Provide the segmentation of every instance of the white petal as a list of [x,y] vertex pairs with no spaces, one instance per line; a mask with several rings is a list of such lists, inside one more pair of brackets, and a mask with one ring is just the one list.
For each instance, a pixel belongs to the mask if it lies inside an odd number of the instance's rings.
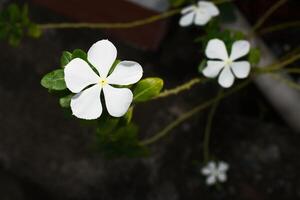
[[239,40],[241,41],[237,41],[233,43],[230,57],[231,60],[235,60],[244,56],[248,54],[250,50],[250,43],[248,41],[244,40]]
[[79,58],[75,58],[65,66],[64,73],[64,77],[66,84],[67,87],[71,92],[76,93],[80,92],[82,90],[88,86],[92,84],[94,84],[98,82],[100,77],[96,74],[88,64],[88,63],[83,60]]
[[212,176],[207,177],[206,182],[207,185],[212,185],[216,183],[216,177],[214,175],[210,175]]
[[130,61],[121,61],[116,67],[112,73],[107,79],[109,84],[126,85],[134,84],[140,80],[143,74],[143,70],[141,66],[141,65],[136,62]]
[[233,72],[236,77],[241,79],[244,78],[248,77],[248,76],[250,72],[250,63],[247,61],[240,61],[238,62],[234,62],[231,64],[231,68]]
[[191,25],[193,23],[195,16],[195,12],[191,12],[189,13],[188,13],[182,16],[179,22],[179,25],[183,27],[185,27]]
[[92,45],[88,52],[88,60],[98,71],[101,77],[102,78],[106,78],[109,72],[109,71],[117,57],[117,50],[115,46],[108,40],[101,40]]
[[211,161],[207,164],[207,166],[211,171],[215,171],[216,170],[216,166],[215,162]]
[[208,175],[212,174],[212,172],[211,168],[207,167],[203,167],[205,168],[202,168],[201,173],[204,175]]
[[231,87],[234,82],[234,77],[230,69],[230,67],[226,66],[222,71],[219,77],[218,81],[221,86],[225,88],[227,88]]
[[181,10],[181,14],[186,14],[186,13],[194,11],[197,7],[195,5],[192,5],[188,6],[184,8]]
[[195,24],[197,25],[201,25],[199,26],[207,24],[211,18],[211,15],[205,11],[201,10],[203,11],[200,11],[196,12],[195,20]]
[[220,162],[218,167],[218,171],[223,172],[227,171],[229,169],[229,165],[228,164],[224,162]]
[[225,44],[224,43],[224,42],[218,39],[213,39],[209,41],[207,46],[206,49],[206,56],[211,59],[216,59],[227,60],[228,58],[228,56]]
[[102,107],[100,99],[101,87],[99,84],[97,84],[75,95],[71,100],[71,107],[73,114],[74,115],[79,118],[89,120],[96,119],[100,117],[102,112]]
[[218,180],[221,182],[225,182],[227,179],[227,177],[225,173],[219,173],[217,176]]
[[207,65],[205,69],[202,72],[204,76],[210,78],[214,78],[219,74],[221,70],[225,65],[226,64],[222,61],[207,61]]
[[212,16],[216,16],[220,14],[218,13],[220,13],[218,8],[211,2],[199,1],[198,4],[200,8],[205,10],[205,12],[206,10],[208,14]]
[[120,117],[124,115],[127,111],[132,101],[133,97],[133,95],[131,91],[127,88],[115,88],[109,85],[105,85],[107,86],[103,87],[104,94],[106,106],[107,109],[109,114],[112,116],[116,117]]

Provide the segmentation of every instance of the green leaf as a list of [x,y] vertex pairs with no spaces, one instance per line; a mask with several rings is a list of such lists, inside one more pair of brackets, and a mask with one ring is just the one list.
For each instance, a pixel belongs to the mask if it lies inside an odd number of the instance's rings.
[[62,69],[63,68],[72,60],[72,53],[68,52],[69,51],[64,51],[62,54],[60,61]]
[[55,70],[47,74],[43,77],[41,81],[41,85],[46,88],[52,90],[65,90],[66,88],[66,86],[64,78],[64,70],[62,69],[57,69],[59,70]]
[[120,119],[121,118],[116,118],[106,115],[103,116],[102,115],[97,125],[97,132],[101,133],[102,134],[111,134],[113,130],[114,131],[117,127],[119,123]]
[[42,32],[39,26],[33,23],[30,23],[28,27],[28,35],[34,38],[39,38],[41,36]]
[[233,31],[233,38],[232,36],[233,40],[237,41],[235,40],[241,40],[245,39],[245,34],[243,32],[239,31],[235,31],[234,33]]
[[22,9],[21,14],[21,20],[22,20],[21,22],[23,26],[28,26],[26,25],[30,24],[29,13],[28,6],[29,5],[25,4]]
[[69,108],[70,107],[71,99],[71,98],[75,95],[71,94],[69,95],[68,95],[59,99],[59,103],[61,107],[65,108]]
[[248,58],[251,65],[254,66],[258,64],[259,63],[261,54],[259,49],[257,48],[251,48],[249,54]]
[[97,132],[97,146],[100,151],[107,157],[111,158],[118,157],[139,157],[148,155],[148,149],[145,147],[139,144],[138,138],[137,135],[138,131],[138,127],[136,125],[132,124],[128,124],[128,125],[121,127],[118,128],[109,134],[102,133],[98,131]]
[[39,27],[35,24],[30,22],[28,10],[28,6],[26,4],[22,7],[17,5],[18,4],[10,4],[7,8],[3,9],[0,13],[0,38],[3,39],[7,40],[9,44],[13,46],[17,46],[20,42],[26,31],[27,35],[33,37],[38,37],[41,35],[41,31]]
[[135,88],[133,92],[135,102],[143,102],[153,98],[159,95],[160,92],[163,87],[163,80],[159,78],[147,78],[140,81]]
[[21,40],[21,38],[19,36],[15,35],[10,35],[8,41],[10,45],[14,47],[18,46]]
[[72,59],[76,58],[80,58],[86,61],[87,61],[87,55],[83,50],[79,49],[75,49],[72,53]]
[[199,64],[198,68],[198,72],[201,73],[202,73],[203,70],[206,66],[207,60],[206,59],[202,60],[203,61]]
[[124,118],[126,124],[129,124],[131,122],[133,115],[133,106],[131,106],[128,110],[126,114],[125,114],[123,118]]
[[7,9],[9,14],[9,18],[10,22],[18,22],[21,16],[20,8],[15,4],[10,4]]

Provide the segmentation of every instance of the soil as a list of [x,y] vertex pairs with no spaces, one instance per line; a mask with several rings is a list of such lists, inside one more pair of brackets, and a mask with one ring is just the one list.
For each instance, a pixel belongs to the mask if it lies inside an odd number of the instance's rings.
[[[207,118],[207,110],[187,121],[173,130],[170,135],[150,147],[151,155],[145,158],[128,158],[106,159],[91,148],[95,138],[93,130],[81,125],[77,121],[65,114],[58,104],[58,100],[40,86],[40,79],[46,73],[57,68],[62,50],[72,50],[78,48],[86,50],[96,41],[110,36],[94,30],[62,30],[46,32],[39,40],[25,39],[19,47],[13,48],[1,41],[0,68],[0,112],[0,200],[92,200],[96,199],[115,200],[139,199],[156,200],[193,200],[204,199],[217,200],[221,199],[258,200],[270,199],[275,200],[300,199],[300,160],[299,134],[290,129],[265,99],[253,83],[238,94],[233,95],[221,102],[213,122],[211,146],[211,153],[219,159],[230,163],[229,180],[218,187],[206,187],[205,178],[200,173],[203,156],[202,146],[204,129]],[[111,38],[118,48],[118,53],[121,58],[128,58],[142,63],[146,76],[158,76],[164,79],[166,88],[174,87],[198,75],[196,67],[201,59],[199,47],[194,43],[193,38],[198,35],[199,29],[191,28],[184,30],[176,26],[177,20],[176,16],[171,23],[171,28],[157,52],[142,51]],[[180,95],[139,105],[134,114],[134,120],[140,127],[140,138],[148,138],[188,110],[216,94],[219,88],[216,83],[211,82],[196,87]],[[300,44],[299,38],[291,37],[299,34],[299,29],[278,34],[266,35],[265,39],[278,56],[286,52],[283,43],[292,47]],[[47,10],[30,5],[34,19],[38,21],[65,20]]]

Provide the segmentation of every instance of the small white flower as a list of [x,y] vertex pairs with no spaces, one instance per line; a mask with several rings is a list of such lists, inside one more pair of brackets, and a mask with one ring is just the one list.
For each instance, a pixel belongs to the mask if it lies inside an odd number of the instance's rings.
[[220,161],[217,166],[217,163],[212,161],[206,165],[206,166],[202,168],[202,174],[206,176],[207,176],[206,183],[208,185],[213,185],[217,183],[218,182],[225,182],[227,179],[226,171],[229,169],[229,165],[227,163]]
[[247,61],[235,61],[238,59],[248,54],[250,50],[250,42],[243,40],[237,41],[233,43],[231,53],[229,57],[224,42],[218,39],[213,39],[208,42],[206,49],[206,56],[211,59],[221,59],[219,60],[211,60],[207,61],[207,67],[202,71],[203,75],[209,78],[215,78],[220,74],[218,81],[221,86],[225,88],[231,87],[234,83],[235,77],[241,79],[248,77],[250,70],[250,63]]
[[216,16],[220,13],[218,8],[211,2],[205,1],[200,1],[199,0],[198,5],[191,5],[184,8],[181,11],[182,16],[179,22],[180,26],[186,27],[194,23],[195,25],[199,25],[199,26],[207,24],[210,20],[211,18]]
[[141,79],[143,72],[142,68],[138,63],[131,61],[123,61],[118,64],[109,76],[109,72],[117,56],[117,51],[115,46],[108,40],[101,40],[94,44],[89,50],[87,54],[87,59],[93,66],[97,70],[98,74],[94,72],[87,62],[79,58],[75,58],[65,67],[64,71],[67,88],[72,92],[77,94],[71,99],[71,110],[76,117],[89,120],[99,118],[102,113],[102,106],[100,98],[101,92],[103,90],[106,107],[109,114],[115,117],[121,117],[126,113],[133,99],[133,93],[127,88],[117,88],[110,85],[130,85],[136,83]]

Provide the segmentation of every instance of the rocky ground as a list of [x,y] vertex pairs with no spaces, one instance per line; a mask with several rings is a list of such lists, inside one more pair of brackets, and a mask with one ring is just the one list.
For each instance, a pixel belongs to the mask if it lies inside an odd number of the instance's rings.
[[[47,72],[57,68],[62,50],[81,48],[87,50],[92,43],[107,36],[95,31],[49,31],[39,40],[25,39],[19,48],[13,48],[2,42],[0,46],[2,50],[0,56],[0,168],[0,200],[77,200],[91,200],[95,199],[116,200],[138,199],[159,200],[234,199],[256,200],[269,199],[276,200],[300,198],[299,147],[299,135],[291,130],[274,111],[255,86],[251,85],[241,92],[228,98],[221,103],[213,124],[211,150],[214,155],[230,164],[229,179],[227,183],[217,188],[208,188],[205,184],[205,179],[200,174],[200,166],[202,158],[202,146],[204,127],[207,115],[206,111],[186,122],[172,131],[170,136],[151,146],[151,156],[144,158],[135,158],[105,159],[91,147],[95,139],[92,130],[81,125],[75,120],[65,115],[58,104],[57,99],[40,86],[40,79]],[[159,76],[164,78],[167,88],[175,86],[197,75],[198,55],[199,51],[193,41],[194,34],[192,30],[184,31],[173,27],[157,52],[145,52],[125,45],[120,41],[115,40],[121,57],[138,61],[143,64],[146,76]],[[134,119],[140,126],[140,138],[146,138],[153,134],[190,108],[215,94],[217,90],[216,84],[210,83],[193,88],[190,92],[143,104],[139,106]],[[51,13],[46,11],[42,16],[46,20],[51,18]],[[40,16],[40,10],[36,10],[36,15]]]

